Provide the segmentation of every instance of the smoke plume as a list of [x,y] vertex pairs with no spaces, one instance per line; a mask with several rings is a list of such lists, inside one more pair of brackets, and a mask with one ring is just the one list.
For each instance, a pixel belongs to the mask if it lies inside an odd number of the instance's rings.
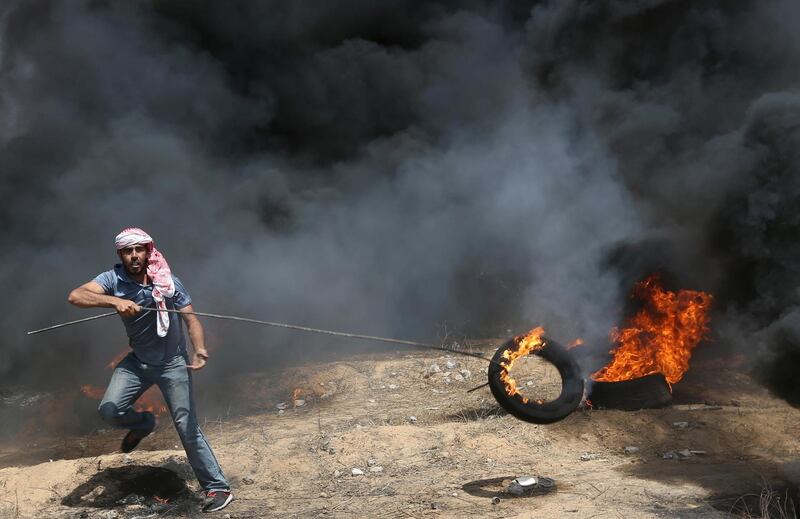
[[[146,228],[191,293],[197,310],[431,341],[448,331],[475,336],[505,336],[542,323],[550,336],[567,341],[580,336],[604,352],[609,329],[620,321],[629,287],[649,270],[664,270],[683,287],[710,291],[716,295],[715,348],[748,346],[766,374],[785,355],[797,357],[800,200],[800,36],[796,30],[800,5],[790,0],[690,2],[686,0],[490,2],[341,1],[329,5],[311,1],[14,1],[0,9],[0,155],[4,260],[0,373],[7,384],[75,385],[127,344],[120,324],[106,320],[28,338],[23,331],[88,314],[65,303],[67,291],[114,265],[113,236],[126,225]],[[212,373],[269,365],[289,354],[346,346],[301,335],[206,323],[216,352]],[[783,377],[778,393],[797,396],[796,381]]]

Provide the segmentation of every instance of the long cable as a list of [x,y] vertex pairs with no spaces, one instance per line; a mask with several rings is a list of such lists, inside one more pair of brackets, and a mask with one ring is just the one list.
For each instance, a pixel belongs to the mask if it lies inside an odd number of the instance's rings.
[[[481,359],[486,361],[493,362],[482,354],[464,351],[444,346],[390,338],[333,331],[302,326],[228,315],[224,315],[202,312],[190,312],[168,309],[158,309],[144,307],[141,311],[177,313],[226,320],[237,321],[309,332],[358,339],[405,345],[414,347],[438,350]],[[44,328],[27,332],[27,336],[81,323],[119,314],[115,311],[54,325]]]

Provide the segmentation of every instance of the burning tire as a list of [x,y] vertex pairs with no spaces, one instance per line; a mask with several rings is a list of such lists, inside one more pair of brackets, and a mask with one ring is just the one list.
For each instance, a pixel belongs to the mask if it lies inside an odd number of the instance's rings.
[[501,407],[520,420],[538,424],[547,424],[562,420],[576,409],[582,400],[584,388],[584,382],[577,364],[569,352],[564,347],[549,339],[542,339],[544,345],[532,353],[550,362],[559,372],[562,382],[562,391],[557,399],[545,402],[530,400],[519,394],[509,394],[502,375],[508,375],[508,352],[518,352],[520,347],[520,338],[512,338],[501,346],[494,355],[488,369],[488,382],[493,395]]

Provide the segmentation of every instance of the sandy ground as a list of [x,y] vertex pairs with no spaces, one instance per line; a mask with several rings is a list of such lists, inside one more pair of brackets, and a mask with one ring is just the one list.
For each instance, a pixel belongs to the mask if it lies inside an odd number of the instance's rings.
[[[749,515],[760,517],[759,501],[770,506],[770,516],[779,517],[788,491],[796,500],[800,453],[800,411],[767,394],[744,375],[736,360],[697,362],[676,389],[672,407],[632,412],[580,409],[561,422],[545,426],[520,422],[499,409],[487,387],[468,394],[466,390],[485,381],[485,362],[465,357],[403,352],[369,357],[365,356],[220,381],[249,403],[247,411],[226,412],[205,420],[204,430],[234,488],[236,501],[217,516],[226,517],[557,517],[581,518],[654,517],[723,517]],[[0,517],[108,518],[197,517],[201,497],[169,420],[162,418],[159,428],[129,457],[115,451],[122,432],[104,429],[45,442],[30,440],[0,449]],[[518,380],[534,382],[531,395],[551,395],[558,386],[557,373],[540,360],[522,367]],[[555,480],[555,490],[517,498],[504,491],[511,478],[528,475],[546,476]],[[290,396],[294,387],[303,390],[303,405],[294,406]],[[666,459],[663,454],[686,449],[705,452]],[[435,362],[442,372],[429,372]],[[275,405],[287,402],[283,413]]]

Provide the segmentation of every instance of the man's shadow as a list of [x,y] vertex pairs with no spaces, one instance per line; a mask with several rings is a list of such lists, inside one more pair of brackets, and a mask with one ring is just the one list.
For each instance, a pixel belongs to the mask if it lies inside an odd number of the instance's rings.
[[176,505],[195,499],[186,482],[174,471],[161,467],[131,465],[101,470],[62,499],[61,504],[66,506],[79,507],[112,508],[133,505],[142,505],[146,507],[159,507]]

